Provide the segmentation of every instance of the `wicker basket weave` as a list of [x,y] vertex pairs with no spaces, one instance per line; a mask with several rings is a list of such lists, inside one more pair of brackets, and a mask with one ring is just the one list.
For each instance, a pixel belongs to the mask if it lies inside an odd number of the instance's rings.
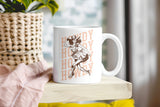
[[42,26],[43,14],[41,13],[1,13],[0,16],[0,64],[4,64],[8,65],[13,69],[19,64],[21,63],[30,64],[34,62],[36,62],[42,59],[43,59],[42,50]]

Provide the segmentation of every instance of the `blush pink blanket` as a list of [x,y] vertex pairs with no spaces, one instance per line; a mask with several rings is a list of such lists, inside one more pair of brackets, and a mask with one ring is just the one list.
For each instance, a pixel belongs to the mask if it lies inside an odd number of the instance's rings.
[[45,83],[47,83],[51,77],[52,73],[52,68],[48,68],[47,65],[48,64],[44,61],[40,61],[40,62],[29,65],[21,64],[17,66],[17,67],[13,72],[8,66],[2,65],[0,65],[0,107],[38,107],[38,104],[43,92]]

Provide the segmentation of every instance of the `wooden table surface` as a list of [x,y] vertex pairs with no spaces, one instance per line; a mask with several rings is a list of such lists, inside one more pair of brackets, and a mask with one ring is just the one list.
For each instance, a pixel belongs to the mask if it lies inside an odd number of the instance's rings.
[[132,85],[131,83],[120,79],[116,77],[103,77],[101,82],[96,84],[61,84],[52,82],[48,82],[45,86],[45,91],[44,89],[43,95],[40,101],[40,103],[44,103],[61,102],[67,102],[84,101],[102,100],[109,100],[126,99],[131,98],[132,94]]

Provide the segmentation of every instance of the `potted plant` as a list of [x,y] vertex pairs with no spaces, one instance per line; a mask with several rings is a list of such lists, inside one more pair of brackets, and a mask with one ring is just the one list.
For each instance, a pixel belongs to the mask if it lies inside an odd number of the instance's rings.
[[0,11],[1,11],[0,16],[0,64],[4,64],[10,66],[13,70],[18,64],[22,63],[29,64],[39,61],[43,59],[42,50],[42,28],[43,22],[42,24],[43,18],[43,13],[36,13],[35,11],[46,6],[51,12],[53,16],[58,9],[58,4],[54,1],[56,0],[0,0],[0,6],[1,4]]

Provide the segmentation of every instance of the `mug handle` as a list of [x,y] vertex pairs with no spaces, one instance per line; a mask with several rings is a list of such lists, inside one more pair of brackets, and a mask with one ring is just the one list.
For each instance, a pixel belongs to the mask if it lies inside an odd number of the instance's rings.
[[120,70],[122,65],[123,57],[123,50],[122,45],[120,41],[115,35],[107,33],[103,33],[102,36],[102,45],[103,43],[106,39],[110,39],[114,41],[116,43],[118,51],[118,61],[116,66],[112,71],[108,71],[105,69],[103,63],[102,66],[102,73],[107,76],[113,76],[117,74]]

